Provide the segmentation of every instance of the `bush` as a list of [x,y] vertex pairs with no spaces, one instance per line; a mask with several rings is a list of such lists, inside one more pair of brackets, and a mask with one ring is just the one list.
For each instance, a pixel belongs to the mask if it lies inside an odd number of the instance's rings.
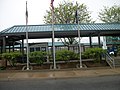
[[2,60],[2,54],[0,54],[0,60]]
[[[88,56],[86,54],[84,54],[84,52],[83,53],[81,53],[81,57],[82,59],[88,59]],[[79,56],[78,58],[80,58]],[[79,55],[80,56],[80,55]]]
[[40,65],[44,63],[43,62],[47,59],[46,58],[47,53],[42,51],[34,51],[36,52],[31,52],[29,56],[30,56],[30,62],[32,63],[36,63]]
[[119,46],[117,54],[120,56],[120,48]]
[[95,62],[100,62],[101,58],[100,58],[102,54],[106,52],[106,51],[101,48],[91,48],[87,49],[83,54],[87,57],[85,58],[90,58],[91,60],[91,58],[95,59]]
[[7,68],[3,66],[2,67],[1,65],[0,70],[5,70]]
[[12,66],[16,66],[17,60],[17,58],[22,56],[23,55],[19,52],[12,52],[8,53],[4,53],[2,54],[2,58],[8,61],[9,61],[10,65]]
[[59,60],[57,61],[61,60],[68,61],[66,60],[71,60],[78,59],[78,55],[75,53],[71,51],[65,50],[60,50],[62,51],[57,51],[56,54],[56,60]]

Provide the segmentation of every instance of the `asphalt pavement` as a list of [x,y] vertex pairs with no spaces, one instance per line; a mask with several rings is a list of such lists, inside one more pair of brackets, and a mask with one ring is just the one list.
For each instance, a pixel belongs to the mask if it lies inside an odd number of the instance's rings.
[[29,79],[21,80],[14,80],[0,81],[0,90],[120,90],[120,76],[118,75],[112,75],[110,76],[91,77],[82,77],[72,78],[56,79],[31,79],[27,80]]

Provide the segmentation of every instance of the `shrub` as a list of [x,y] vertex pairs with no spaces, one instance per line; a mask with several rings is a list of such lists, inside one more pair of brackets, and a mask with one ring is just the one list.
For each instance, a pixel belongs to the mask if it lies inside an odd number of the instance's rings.
[[10,65],[12,66],[16,66],[17,60],[17,58],[22,56],[23,55],[19,52],[13,52],[9,53],[4,53],[2,54],[2,58],[8,61],[9,61]]
[[91,58],[95,59],[95,62],[100,62],[101,58],[100,58],[102,54],[106,52],[106,51],[101,48],[91,48],[87,49],[84,53],[84,54],[87,58]]
[[42,51],[34,51],[36,52],[31,52],[29,56],[30,56],[30,62],[32,63],[36,63],[40,65],[44,63],[43,62],[47,59],[46,58],[47,53]]
[[0,60],[2,60],[2,54],[0,54]]
[[[83,59],[88,59],[88,56],[85,54],[83,53],[85,52],[81,53],[81,57]],[[78,58],[81,58],[79,57],[80,55],[79,55]]]
[[120,48],[119,46],[117,54],[120,56]]
[[5,70],[6,68],[7,67],[1,66],[0,65],[0,70]]
[[69,60],[78,59],[78,55],[75,53],[71,51],[65,50],[60,50],[62,51],[57,51],[56,54],[56,60],[59,60],[57,61],[62,60],[66,61]]

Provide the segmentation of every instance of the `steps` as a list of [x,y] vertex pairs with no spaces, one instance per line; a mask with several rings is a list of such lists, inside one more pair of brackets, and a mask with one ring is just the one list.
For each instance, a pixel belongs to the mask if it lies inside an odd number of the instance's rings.
[[115,59],[115,66],[118,67],[119,66],[120,68],[120,59],[118,60]]
[[118,57],[113,57],[115,61],[115,67],[120,67],[120,56],[116,56]]

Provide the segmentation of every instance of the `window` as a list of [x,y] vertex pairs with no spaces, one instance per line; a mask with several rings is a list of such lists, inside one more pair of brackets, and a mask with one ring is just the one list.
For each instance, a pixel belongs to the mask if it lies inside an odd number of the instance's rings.
[[34,52],[34,48],[30,48],[30,52]]
[[41,47],[41,51],[46,51],[46,47]]
[[36,47],[36,51],[40,51],[40,47]]

